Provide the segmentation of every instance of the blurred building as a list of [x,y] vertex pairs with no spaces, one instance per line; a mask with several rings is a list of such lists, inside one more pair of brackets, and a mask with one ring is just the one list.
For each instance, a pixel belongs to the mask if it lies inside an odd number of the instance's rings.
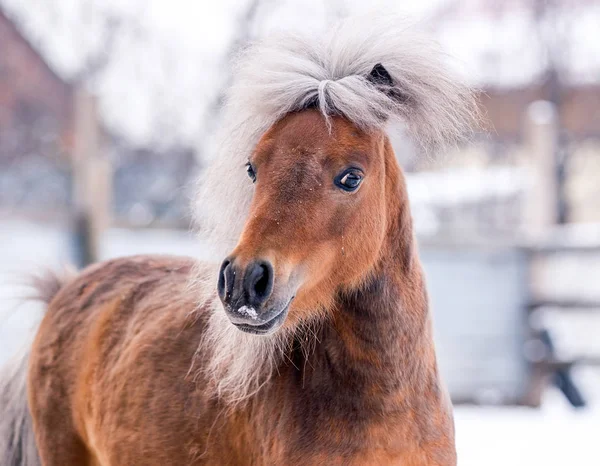
[[[556,145],[553,152],[548,154],[549,163],[554,163],[558,220],[570,222],[599,222],[600,169],[600,57],[597,52],[597,35],[600,22],[600,3],[596,0],[451,0],[443,3],[428,21],[431,30],[443,45],[468,71],[469,77],[480,90],[480,102],[487,126],[476,144],[463,148],[434,163],[426,161],[420,165],[421,169],[443,172],[435,184],[443,195],[423,197],[427,219],[435,219],[437,233],[447,230],[492,231],[513,233],[527,222],[526,204],[535,179],[531,142],[528,138],[528,108],[534,101],[550,101],[556,112]],[[417,192],[426,192],[417,176],[415,183]],[[431,187],[432,176],[424,178]]]
[[[483,108],[494,129],[493,137],[501,141],[523,141],[524,120],[529,104],[538,100],[552,101],[556,98],[551,83],[532,82],[527,86],[508,88],[491,87],[486,89],[481,98]],[[600,84],[570,84],[561,86],[559,100],[560,120],[563,131],[567,134],[570,140],[581,141],[590,138],[600,138]]]
[[2,49],[0,56],[0,205],[7,207],[19,205],[25,208],[32,207],[42,210],[65,207],[68,201],[68,182],[65,171],[67,164],[65,157],[72,145],[73,119],[72,115],[73,87],[54,72],[39,53],[24,37],[12,21],[0,11],[0,42]]
[[40,55],[23,36],[17,28],[0,10],[0,40],[3,52],[0,56],[0,94],[1,98],[0,113],[0,153],[3,158],[11,158],[20,153],[33,151],[58,154],[71,145],[72,121],[72,86],[54,72]]
[[[53,219],[67,215],[72,204],[71,157],[73,153],[76,127],[74,105],[77,82],[59,74],[40,51],[26,38],[26,34],[0,9],[0,113],[0,210],[20,216],[33,216],[37,218]],[[192,149],[179,143],[160,149],[134,147],[124,138],[110,133],[104,129],[101,149],[105,156],[110,158],[113,166],[113,212],[118,223],[145,225],[155,223],[187,227],[189,223],[187,216],[190,195],[184,188],[191,183],[197,162]]]

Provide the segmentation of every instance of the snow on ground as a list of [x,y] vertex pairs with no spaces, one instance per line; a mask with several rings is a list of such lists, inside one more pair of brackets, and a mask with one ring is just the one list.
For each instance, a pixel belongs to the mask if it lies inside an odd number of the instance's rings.
[[[548,389],[541,409],[509,407],[488,407],[458,406],[455,410],[457,444],[460,466],[600,466],[600,445],[597,440],[600,433],[600,373],[579,368],[576,376],[592,406],[578,412],[569,406],[555,389]],[[38,317],[39,306],[32,303],[22,303],[21,297],[26,296],[27,290],[22,284],[24,275],[45,266],[55,267],[68,262],[69,252],[68,238],[56,228],[19,221],[1,221],[0,226],[0,365],[26,341],[29,329],[33,327]],[[200,255],[200,247],[191,234],[169,231],[130,231],[113,229],[107,233],[103,257],[111,257],[141,253],[163,253]]]
[[[554,390],[549,390],[541,409],[505,407],[470,407],[460,406],[455,409],[455,418],[459,466],[581,466],[600,466],[600,447],[597,442],[600,431],[600,398],[595,396],[596,406],[578,412],[565,404],[561,394]],[[595,379],[590,377],[588,391],[599,391],[600,378],[596,375]]]

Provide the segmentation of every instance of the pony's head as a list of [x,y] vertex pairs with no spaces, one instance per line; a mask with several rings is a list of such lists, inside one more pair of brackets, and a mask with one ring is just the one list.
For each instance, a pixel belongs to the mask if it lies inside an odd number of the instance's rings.
[[201,180],[198,206],[200,227],[205,244],[216,254],[221,268],[208,279],[213,291],[216,281],[221,307],[214,312],[205,341],[212,349],[214,357],[208,370],[215,372],[221,390],[240,398],[257,386],[272,365],[274,350],[306,323],[315,321],[327,314],[340,291],[358,287],[385,253],[385,240],[397,225],[391,223],[391,209],[407,203],[400,171],[385,132],[389,120],[399,120],[416,143],[426,150],[461,140],[477,112],[471,91],[449,71],[437,47],[394,20],[359,19],[345,20],[322,37],[277,36],[248,48],[234,71],[234,85],[229,92],[217,156]]
[[248,184],[254,184],[255,188],[247,219],[237,245],[221,266],[218,281],[218,292],[230,321],[242,331],[257,334],[268,334],[278,329],[283,323],[292,326],[327,308],[337,289],[357,284],[373,266],[380,252],[386,229],[386,216],[384,134],[380,131],[363,131],[344,117],[334,116],[328,123],[318,110],[313,109],[289,114],[270,128],[261,139],[247,162]]

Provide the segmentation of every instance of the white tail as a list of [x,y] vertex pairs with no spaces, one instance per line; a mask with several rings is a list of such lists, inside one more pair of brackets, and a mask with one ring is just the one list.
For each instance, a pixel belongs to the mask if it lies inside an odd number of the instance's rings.
[[0,466],[37,466],[41,464],[38,454],[34,436],[31,415],[28,407],[26,382],[29,353],[27,349],[0,373]]
[[[27,389],[27,378],[30,344],[0,372],[0,466],[37,466],[41,465],[35,441],[32,419],[28,404]],[[31,298],[49,304],[64,284],[69,275],[65,273],[62,277],[48,271],[32,278],[32,283],[35,293]]]

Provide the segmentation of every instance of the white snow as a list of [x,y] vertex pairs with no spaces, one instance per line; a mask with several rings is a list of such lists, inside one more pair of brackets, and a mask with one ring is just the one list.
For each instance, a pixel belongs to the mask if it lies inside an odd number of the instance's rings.
[[458,466],[562,466],[566,465],[593,466],[600,464],[600,448],[597,441],[600,430],[600,411],[597,406],[578,412],[566,406],[558,393],[551,391],[543,407],[538,410],[526,408],[455,407],[455,417],[458,460]]
[[255,309],[249,306],[244,306],[239,307],[238,311],[240,314],[248,316],[254,320],[257,319],[258,315]]

